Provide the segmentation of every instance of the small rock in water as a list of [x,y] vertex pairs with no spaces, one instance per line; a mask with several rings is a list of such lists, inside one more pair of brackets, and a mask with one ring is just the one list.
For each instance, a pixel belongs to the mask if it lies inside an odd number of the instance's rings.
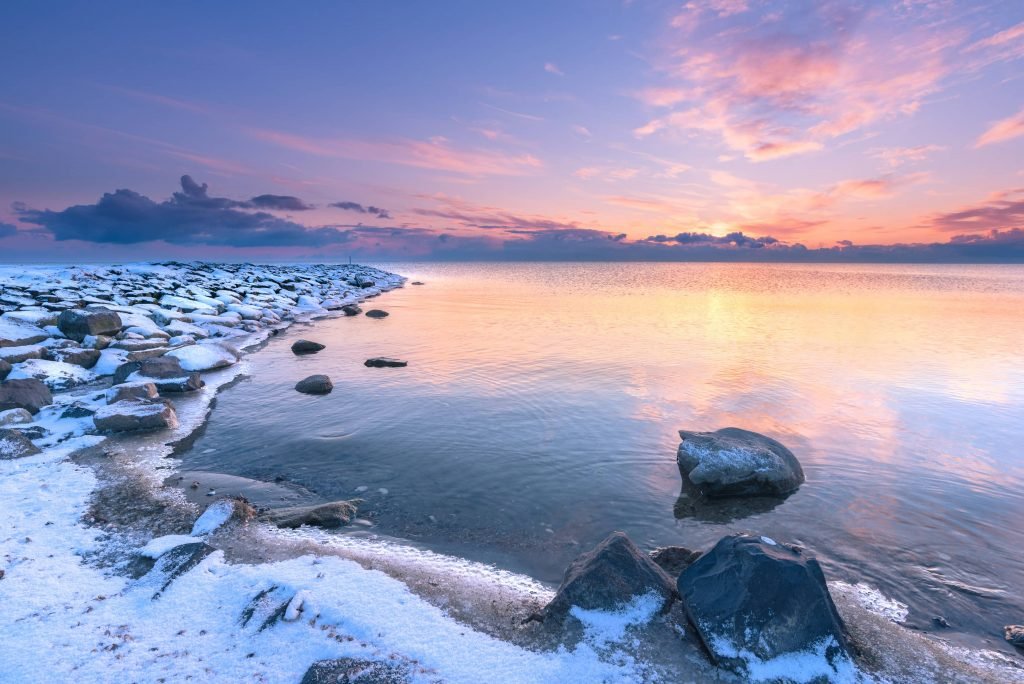
[[376,357],[365,360],[364,366],[371,367],[381,368],[386,367],[406,367],[408,363],[407,361],[386,357]]
[[677,462],[681,476],[708,497],[783,497],[795,491],[804,481],[804,474],[798,460],[785,446],[767,436],[737,428],[725,428],[712,432],[694,432],[679,430],[681,441],[677,454]]
[[293,343],[291,347],[292,352],[296,354],[305,354],[317,352],[325,348],[325,345],[315,342],[303,339],[300,339]]
[[377,309],[372,309],[374,310],[367,311],[365,315],[366,317],[375,318],[385,318],[390,314],[386,311]]
[[37,454],[40,453],[40,449],[33,444],[29,439],[18,430],[4,429],[0,429],[0,460],[9,460]]
[[411,282],[411,285],[424,285],[425,283],[421,281],[415,281]]
[[388,495],[390,491],[386,488],[379,488],[378,491],[381,495]]
[[295,385],[295,389],[299,392],[307,394],[326,394],[331,392],[333,388],[333,384],[328,376],[320,374],[310,376],[300,381]]
[[368,486],[363,485],[361,486],[356,487],[354,491],[357,493],[361,493],[364,492],[368,490]]
[[1024,648],[1024,625],[1008,625],[1004,627],[1004,637],[1007,642],[1019,648]]
[[932,622],[935,627],[942,629],[947,629],[951,626],[944,617],[940,616],[936,616],[932,618]]
[[327,529],[333,529],[349,524],[356,514],[360,500],[356,499],[348,501],[339,501],[325,504],[284,508],[270,511],[266,515],[267,519],[279,527],[286,528],[295,528],[305,525],[315,526]]
[[341,307],[341,309],[346,316],[355,316],[362,313],[362,308],[355,304],[349,304]]

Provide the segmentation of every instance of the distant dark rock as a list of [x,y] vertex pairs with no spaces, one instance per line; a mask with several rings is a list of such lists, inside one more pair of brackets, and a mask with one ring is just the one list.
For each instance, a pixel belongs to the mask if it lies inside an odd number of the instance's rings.
[[544,608],[542,614],[544,621],[562,621],[569,615],[571,607],[576,606],[588,610],[616,610],[637,597],[654,592],[663,600],[663,610],[668,608],[675,595],[674,581],[622,532],[614,532],[592,550],[577,557],[568,568],[554,598]]
[[349,658],[318,661],[311,666],[304,675],[300,684],[409,684],[412,680],[412,669],[409,664],[401,661],[372,661]]
[[308,377],[300,381],[295,385],[295,389],[299,392],[307,394],[315,394],[317,395],[330,393],[333,389],[333,385],[329,377],[321,374],[317,374]]
[[53,399],[50,389],[40,380],[31,378],[27,379],[6,380],[0,384],[0,411],[16,408],[22,408],[33,414],[38,413],[40,409],[53,403]]
[[7,429],[0,429],[0,460],[10,460],[40,453],[40,449],[37,447],[24,435],[20,431]]
[[341,309],[346,316],[355,316],[363,312],[362,311],[361,307],[355,304],[349,304],[341,307]]
[[12,370],[11,364],[5,360],[0,359],[0,382],[2,382]]
[[1007,642],[1018,648],[1024,648],[1024,625],[1008,625],[1004,627],[1004,637]]
[[122,322],[120,317],[116,312],[103,309],[88,310],[82,309],[70,309],[62,312],[58,319],[57,325],[61,332],[69,338],[81,342],[86,336],[112,335],[118,333],[122,327]]
[[292,352],[296,354],[305,354],[317,352],[325,348],[325,345],[315,342],[303,339],[300,339],[293,343],[291,347]]
[[702,552],[698,551],[694,551],[681,546],[670,546],[657,548],[649,554],[652,560],[667,573],[670,577],[678,577],[681,573],[701,556]]
[[716,664],[731,669],[742,676],[748,675],[746,662],[740,654],[746,652],[764,661],[802,651],[822,649],[829,664],[836,669],[850,657],[844,627],[826,586],[825,578],[817,561],[801,551],[766,538],[737,534],[723,538],[682,573],[677,584],[687,615]]
[[374,357],[365,361],[364,365],[368,367],[375,367],[379,368],[386,367],[406,367],[408,363],[407,361],[386,357]]
[[373,309],[366,312],[365,316],[371,318],[384,318],[390,315],[387,311],[377,309]]
[[122,432],[178,428],[178,420],[173,407],[169,401],[153,401],[138,399],[122,401],[99,408],[93,416],[95,426],[99,431]]
[[681,475],[704,495],[710,497],[785,496],[796,490],[804,481],[804,474],[798,460],[786,447],[771,438],[739,428],[725,428],[712,432],[678,431],[682,440],[677,453],[677,462]]
[[266,516],[269,521],[281,528],[295,528],[306,525],[330,529],[338,528],[349,524],[356,514],[360,500],[356,499],[348,501],[338,501],[324,504],[283,508],[269,511]]
[[421,281],[412,281],[411,284],[417,286],[424,285],[425,283]]

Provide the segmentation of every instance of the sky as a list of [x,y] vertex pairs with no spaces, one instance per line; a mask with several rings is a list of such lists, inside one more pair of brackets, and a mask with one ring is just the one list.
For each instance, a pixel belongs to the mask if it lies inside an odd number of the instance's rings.
[[192,2],[103,2],[15,3],[5,9],[0,41],[0,262],[188,258],[240,260],[581,259],[692,260],[1024,261],[1024,1],[909,0],[818,2],[583,0],[496,2]]

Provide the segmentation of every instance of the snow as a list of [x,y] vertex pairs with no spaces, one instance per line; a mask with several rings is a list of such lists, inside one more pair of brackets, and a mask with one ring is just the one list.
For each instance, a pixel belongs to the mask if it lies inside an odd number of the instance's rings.
[[66,389],[91,382],[98,378],[95,373],[80,366],[63,362],[38,359],[30,359],[14,365],[7,379],[22,379],[35,378],[40,380],[52,390]]
[[211,343],[212,344],[198,344],[188,346],[168,352],[166,356],[172,356],[178,358],[182,368],[188,371],[207,371],[232,365],[237,362],[237,355],[219,345]]
[[222,499],[211,504],[195,522],[191,531],[191,535],[196,537],[207,535],[219,528],[230,519],[234,511],[234,502],[229,499]]
[[203,541],[199,538],[188,535],[173,534],[154,538],[139,550],[139,554],[145,557],[154,559],[158,558],[174,548],[187,544],[201,542]]
[[835,639],[831,636],[816,643],[804,651],[786,654],[765,660],[745,649],[739,649],[730,640],[720,637],[716,637],[713,644],[715,651],[728,657],[741,659],[746,667],[746,680],[753,682],[773,682],[782,681],[802,683],[825,680],[836,683],[851,683],[868,681],[849,659],[842,657],[836,657],[836,667],[832,666],[826,658],[828,648],[836,646]]
[[833,592],[837,590],[842,591],[853,598],[861,607],[873,613],[881,616],[895,623],[903,623],[909,615],[909,609],[907,605],[891,598],[887,597],[874,587],[861,583],[851,584],[837,581],[830,583],[830,588]]
[[654,592],[635,597],[627,604],[618,610],[614,611],[588,610],[574,605],[569,613],[583,624],[586,640],[597,646],[603,646],[609,643],[619,641],[625,636],[628,628],[648,623],[660,610],[664,603],[664,598]]
[[698,464],[689,474],[690,479],[697,484],[707,481],[716,481],[727,483],[742,480],[757,472],[768,472],[776,468],[782,459],[768,451],[753,451],[745,448],[723,449],[712,449],[690,442],[683,442],[681,446],[692,456],[698,460]]
[[8,317],[0,317],[0,346],[20,346],[34,343],[48,337],[47,333],[43,330],[31,324]]

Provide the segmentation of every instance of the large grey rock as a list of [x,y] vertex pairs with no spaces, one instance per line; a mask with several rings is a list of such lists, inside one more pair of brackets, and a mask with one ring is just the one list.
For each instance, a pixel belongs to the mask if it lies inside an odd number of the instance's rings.
[[761,660],[769,660],[788,654],[815,650],[822,651],[829,664],[838,671],[850,658],[844,627],[826,586],[825,578],[817,561],[801,551],[766,538],[737,534],[723,538],[682,573],[677,584],[687,615],[716,664],[733,670],[742,676],[748,675],[748,653]]
[[332,391],[333,384],[328,376],[320,374],[310,376],[300,381],[295,385],[295,389],[299,392],[307,394],[326,394]]
[[365,360],[364,365],[367,367],[375,367],[379,368],[388,367],[405,367],[408,365],[408,361],[386,357],[376,357]]
[[412,681],[412,668],[408,663],[401,661],[372,661],[348,658],[318,661],[308,669],[301,680],[300,684],[408,684]]
[[360,500],[356,499],[348,501],[338,501],[320,505],[288,507],[270,511],[265,515],[269,521],[282,528],[295,528],[306,525],[330,529],[338,528],[349,524],[356,514]]
[[8,460],[36,454],[41,452],[27,437],[17,430],[5,429],[0,429],[0,460]]
[[176,414],[169,402],[163,401],[152,401],[137,399],[121,401],[99,408],[93,416],[93,420],[97,429],[101,431],[122,432],[175,428],[179,426]]
[[663,600],[663,610],[669,607],[675,595],[675,587],[672,579],[644,553],[622,532],[614,532],[592,550],[581,555],[570,564],[554,597],[543,610],[542,617],[546,623],[550,618],[559,621],[564,620],[574,605],[588,610],[616,610],[637,597],[654,592]]
[[58,319],[57,325],[61,332],[69,338],[81,342],[86,336],[113,335],[119,332],[122,327],[122,321],[117,312],[101,309],[90,310],[80,309],[71,309],[63,311]]
[[785,496],[796,490],[804,481],[804,474],[798,460],[786,447],[771,438],[746,430],[730,427],[711,432],[694,432],[679,430],[681,441],[677,454],[677,462],[681,475],[707,497],[761,496]]
[[291,347],[292,352],[296,354],[305,354],[317,352],[325,348],[325,345],[308,340],[300,339],[293,343]]
[[75,347],[67,347],[63,348],[56,348],[48,350],[45,354],[45,358],[49,360],[67,363],[89,369],[93,368],[101,357],[101,352],[96,349],[86,349]]
[[35,415],[43,407],[52,404],[53,398],[50,389],[41,381],[33,378],[25,379],[6,380],[0,384],[0,412],[16,408],[22,408]]
[[0,359],[0,383],[5,379],[12,369],[11,365],[7,360]]
[[365,316],[371,318],[385,318],[390,314],[386,311],[377,309],[373,309],[366,312]]

